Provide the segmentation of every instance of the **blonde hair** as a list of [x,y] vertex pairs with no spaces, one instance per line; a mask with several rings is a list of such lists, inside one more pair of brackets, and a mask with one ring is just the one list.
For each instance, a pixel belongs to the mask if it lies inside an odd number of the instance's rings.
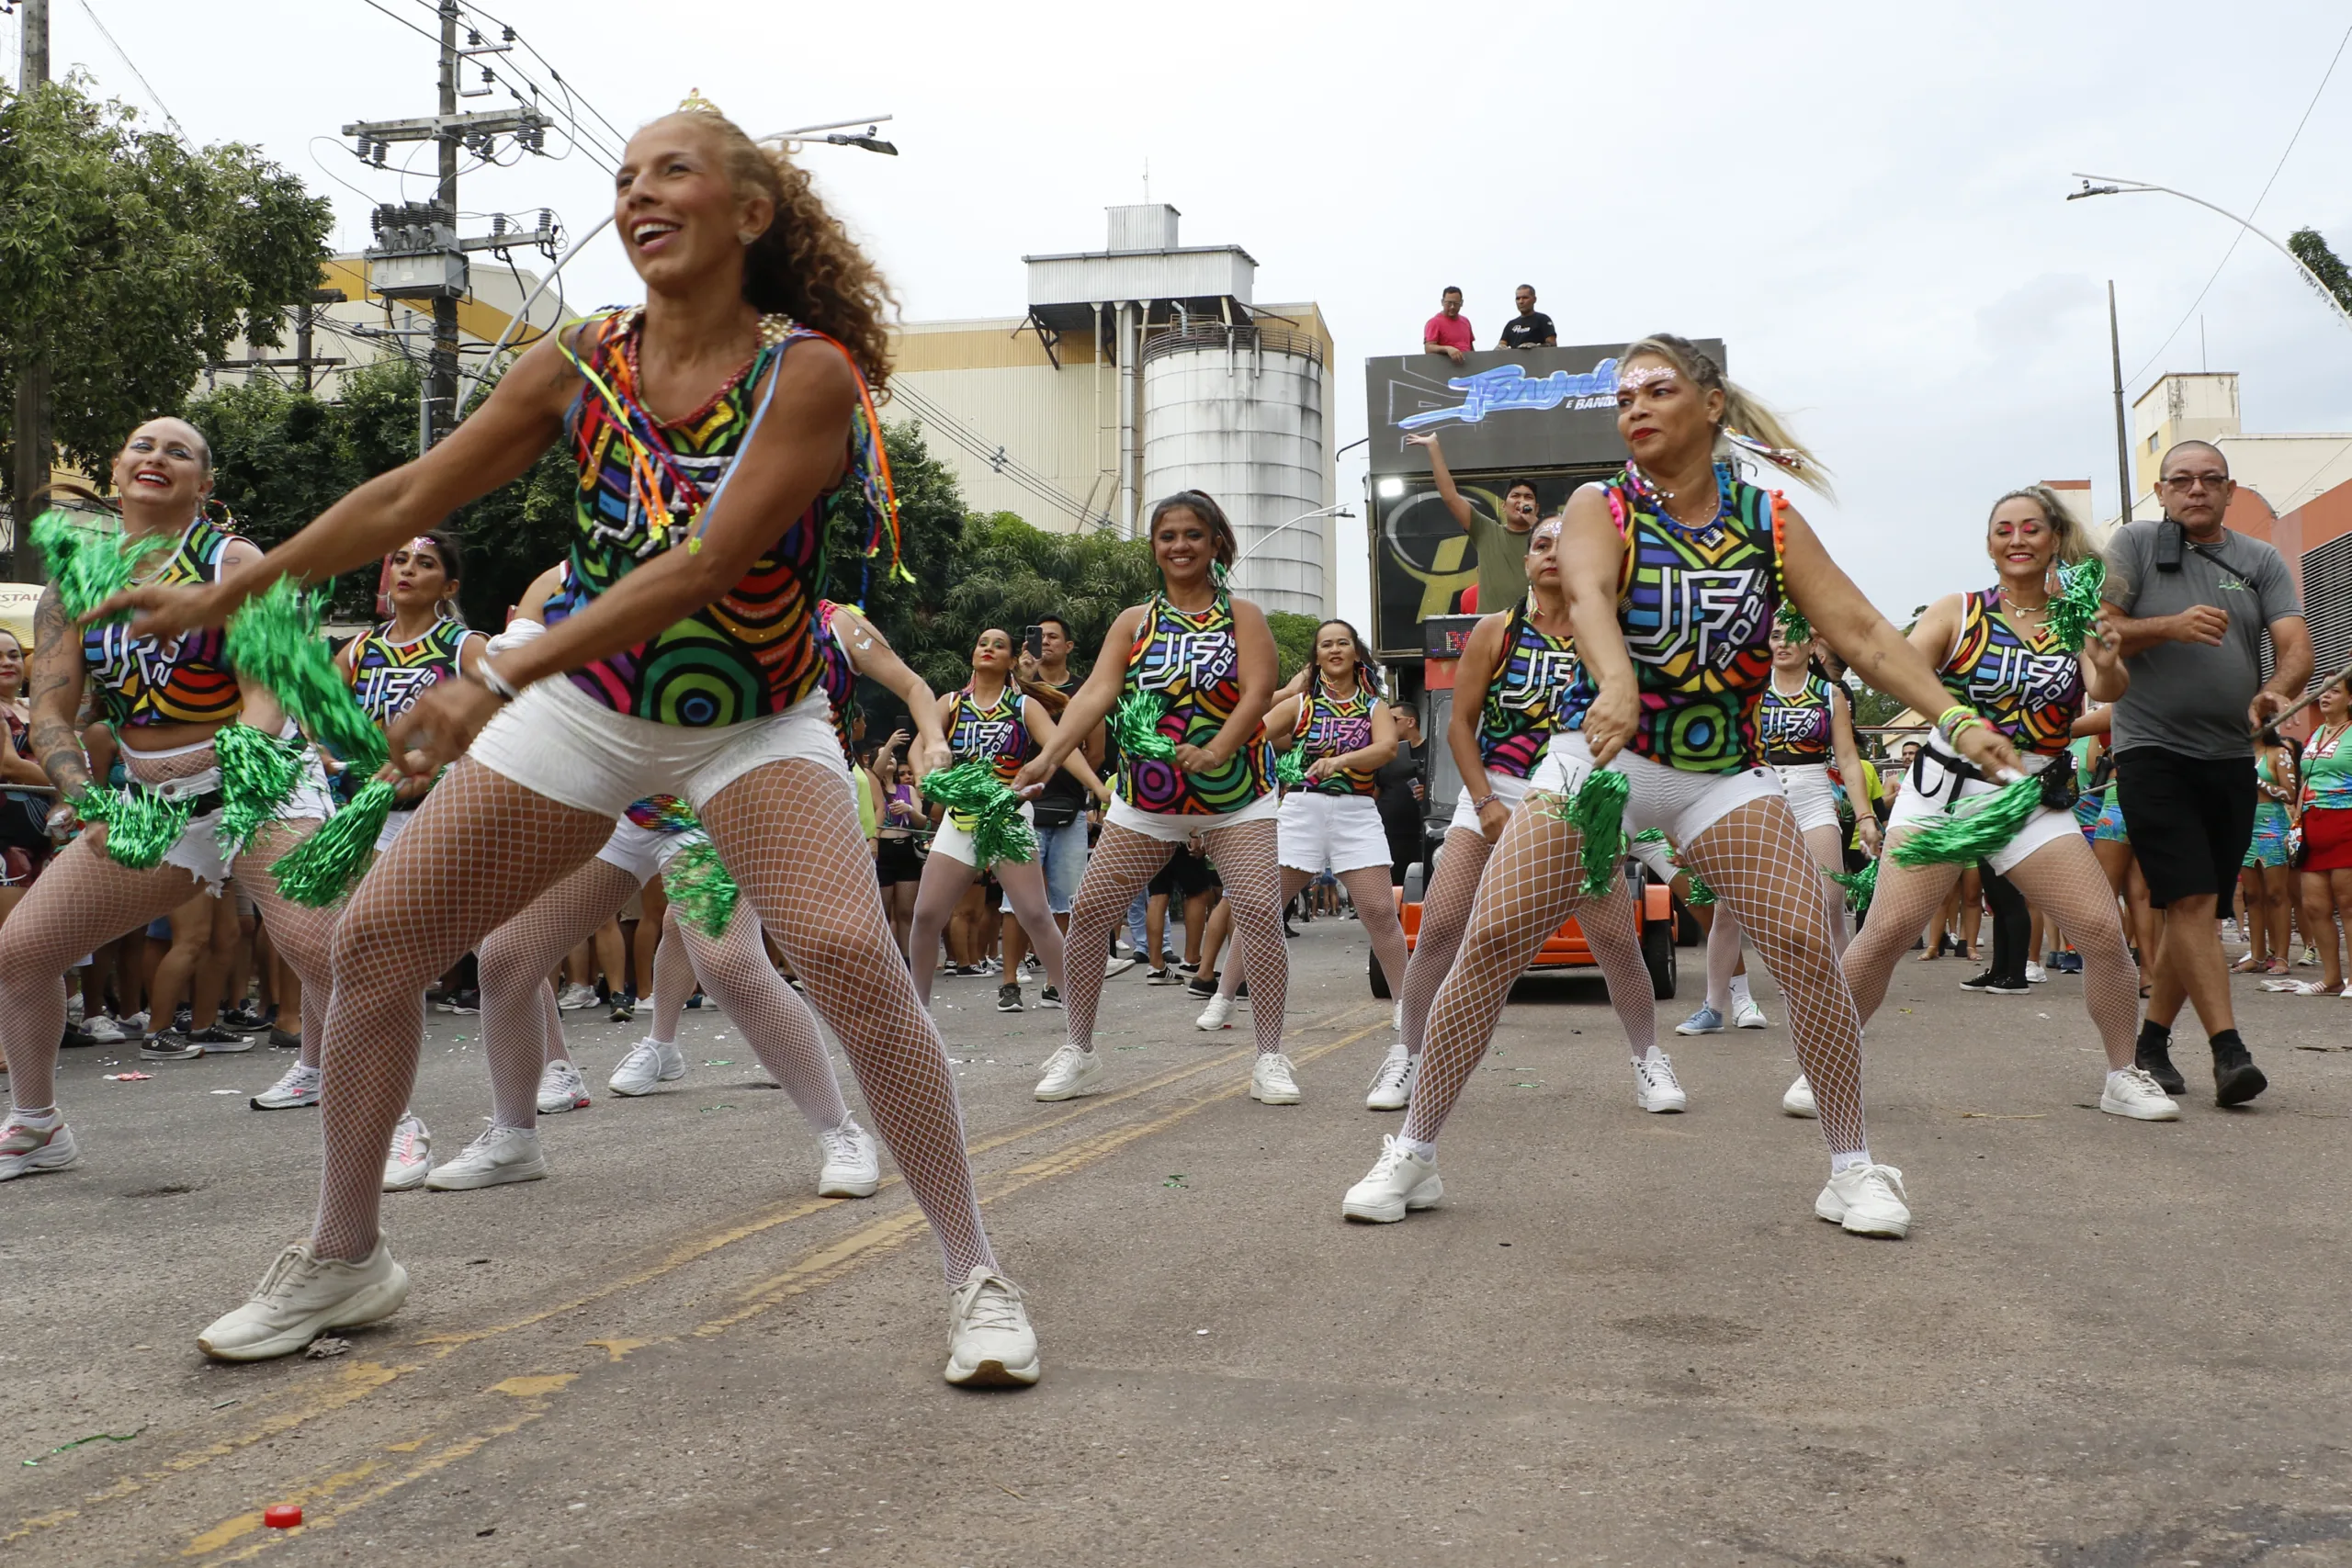
[[1664,360],[1697,388],[1720,391],[1724,399],[1723,416],[1717,423],[1716,458],[1728,458],[1740,450],[1756,456],[1829,498],[1835,497],[1828,469],[1793,433],[1776,412],[1744,389],[1729,381],[1714,360],[1685,337],[1659,332],[1628,344],[1618,358],[1621,367],[1644,355]]
[[763,313],[781,313],[835,338],[846,347],[878,399],[891,369],[886,316],[897,301],[879,273],[815,193],[808,175],[780,148],[763,147],[717,109],[695,106],[674,115],[707,129],[717,138],[729,177],[739,196],[755,194],[769,197],[775,210],[769,226],[745,248],[744,299]]
[[2002,505],[2014,499],[2032,500],[2043,511],[2044,519],[2056,539],[2055,559],[2063,565],[2074,565],[2098,553],[2055,492],[2047,485],[2036,483],[2011,490],[1996,499],[1987,514],[1987,538],[1993,518]]

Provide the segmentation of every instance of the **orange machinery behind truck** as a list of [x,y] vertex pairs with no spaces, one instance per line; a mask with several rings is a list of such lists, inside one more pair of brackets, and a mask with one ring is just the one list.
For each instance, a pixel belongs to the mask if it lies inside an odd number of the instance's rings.
[[[1676,918],[1670,889],[1649,879],[1640,863],[1628,858],[1622,868],[1635,902],[1643,957],[1650,975],[1656,998],[1669,1000],[1677,992]],[[1530,962],[1527,974],[1553,974],[1596,966],[1595,959],[1576,919],[1572,916],[1552,933]],[[1423,905],[1406,898],[1406,889],[1397,889],[1400,920],[1409,950],[1418,943]],[[1375,954],[1369,963],[1371,989],[1375,997],[1388,998],[1389,990]]]

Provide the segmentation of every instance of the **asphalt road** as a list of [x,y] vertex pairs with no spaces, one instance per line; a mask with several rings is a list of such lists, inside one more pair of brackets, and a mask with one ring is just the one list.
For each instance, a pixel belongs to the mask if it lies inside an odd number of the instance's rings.
[[[1027,1393],[967,1394],[944,1386],[944,1298],[932,1240],[895,1178],[870,1201],[815,1200],[816,1145],[723,1017],[688,1013],[689,1077],[656,1098],[616,1102],[600,1084],[636,1031],[571,1016],[596,1105],[542,1123],[554,1177],[538,1184],[387,1199],[390,1235],[415,1280],[407,1309],[333,1359],[208,1364],[192,1340],[309,1222],[316,1118],[245,1109],[284,1062],[271,1053],[153,1066],[149,1082],[107,1083],[101,1052],[71,1054],[60,1090],[86,1153],[80,1169],[0,1187],[0,1354],[14,1451],[0,1457],[0,1561],[77,1563],[329,1562],[928,1564],[1419,1563],[2290,1565],[2352,1562],[2346,1121],[2352,1113],[2352,1003],[2238,991],[2243,1025],[2274,1086],[2250,1107],[2151,1127],[2098,1114],[2099,1055],[2071,977],[2012,999],[1960,994],[1960,964],[1905,964],[1870,1043],[1873,1152],[1905,1170],[1917,1224],[1902,1244],[1850,1238],[1810,1214],[1826,1164],[1816,1128],[1776,1112],[1793,1059],[1768,983],[1774,1029],[1673,1043],[1690,1113],[1642,1115],[1597,985],[1526,984],[1445,1140],[1446,1204],[1394,1227],[1343,1224],[1338,1201],[1399,1122],[1360,1103],[1389,1034],[1354,924],[1318,921],[1294,944],[1293,1046],[1307,1103],[1271,1110],[1246,1099],[1247,1032],[1199,1035],[1181,991],[1111,981],[1104,1021],[1112,1092],[1053,1107],[1028,1096],[1059,1015],[999,1016],[988,981],[941,984],[989,1224],[1044,1337],[1046,1381]],[[435,1017],[416,1103],[448,1150],[488,1109],[476,1019]],[[265,1529],[262,1508],[301,1502],[304,1529]]]

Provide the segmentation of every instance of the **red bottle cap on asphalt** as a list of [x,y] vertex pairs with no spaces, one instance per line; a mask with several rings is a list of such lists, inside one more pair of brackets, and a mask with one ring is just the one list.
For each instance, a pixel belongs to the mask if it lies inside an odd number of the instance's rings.
[[263,1517],[266,1527],[273,1529],[290,1529],[301,1526],[303,1519],[303,1511],[300,1505],[288,1504],[270,1506],[265,1509]]

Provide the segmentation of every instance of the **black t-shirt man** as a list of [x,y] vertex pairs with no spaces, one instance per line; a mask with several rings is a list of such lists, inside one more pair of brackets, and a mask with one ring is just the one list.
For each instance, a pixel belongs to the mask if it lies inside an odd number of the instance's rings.
[[1551,317],[1534,309],[1536,295],[1532,286],[1521,285],[1516,292],[1517,316],[1504,325],[1498,347],[1510,351],[1522,351],[1537,347],[1556,346],[1556,330]]

